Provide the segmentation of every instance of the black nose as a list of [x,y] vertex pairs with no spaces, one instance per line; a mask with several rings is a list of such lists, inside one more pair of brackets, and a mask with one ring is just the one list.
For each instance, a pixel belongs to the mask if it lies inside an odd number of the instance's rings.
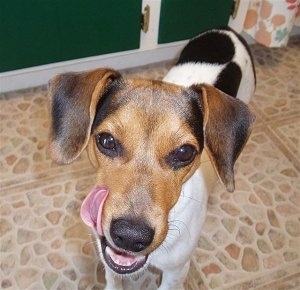
[[144,222],[136,221],[129,219],[124,219],[120,218],[112,221],[110,229],[110,234],[112,239],[116,246],[123,249],[128,251],[137,252],[141,251],[145,249],[150,245],[153,240],[154,234],[154,230]]

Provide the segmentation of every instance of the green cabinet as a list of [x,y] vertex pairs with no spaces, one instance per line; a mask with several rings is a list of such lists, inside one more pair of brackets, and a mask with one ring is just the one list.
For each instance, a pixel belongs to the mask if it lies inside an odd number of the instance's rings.
[[[119,1],[103,0],[9,0],[0,2],[0,72],[4,72],[46,64],[116,52],[138,49],[140,44],[142,0],[125,0]],[[233,0],[161,0],[161,10],[159,22],[157,43],[151,44],[155,49],[155,45],[172,42],[179,40],[189,39],[205,29],[227,24],[231,10]]]
[[233,0],[161,0],[161,7],[158,43],[162,44],[192,38],[202,31],[224,25],[227,25],[232,8]]
[[38,0],[10,0],[0,2],[0,72],[12,70],[73,59],[139,48],[140,34],[141,0],[112,1],[108,0]]

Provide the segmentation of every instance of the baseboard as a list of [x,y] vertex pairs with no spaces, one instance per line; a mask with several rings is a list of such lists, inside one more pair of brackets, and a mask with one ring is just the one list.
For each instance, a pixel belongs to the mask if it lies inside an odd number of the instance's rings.
[[50,78],[59,73],[67,71],[79,71],[93,69],[99,67],[110,67],[118,70],[133,67],[145,65],[152,63],[174,59],[186,43],[186,41],[182,41],[164,45],[159,45],[154,49],[134,50],[125,52],[115,53],[98,56],[79,59],[33,67],[2,73],[0,75],[0,93],[42,85],[47,83]]
[[[110,67],[118,70],[128,68],[135,67],[168,60],[174,59],[187,42],[188,41],[181,41],[168,44],[160,45],[150,49],[141,49],[124,52],[108,54],[104,55],[79,59],[55,63],[23,69],[0,73],[0,93],[37,86],[46,84],[50,78],[56,74],[68,71],[79,71],[93,69],[99,67]],[[290,36],[300,35],[300,28],[295,26]],[[252,44],[256,42],[249,36],[244,33],[242,34],[248,43]]]

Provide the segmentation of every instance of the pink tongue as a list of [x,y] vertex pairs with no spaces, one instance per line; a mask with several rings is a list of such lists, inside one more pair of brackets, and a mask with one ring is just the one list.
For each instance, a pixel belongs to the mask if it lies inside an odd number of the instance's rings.
[[107,188],[105,187],[96,187],[90,192],[84,200],[81,207],[81,211],[80,214],[82,219],[87,226],[96,228],[99,235],[103,237],[102,222],[101,220],[103,205],[107,196],[109,192]]

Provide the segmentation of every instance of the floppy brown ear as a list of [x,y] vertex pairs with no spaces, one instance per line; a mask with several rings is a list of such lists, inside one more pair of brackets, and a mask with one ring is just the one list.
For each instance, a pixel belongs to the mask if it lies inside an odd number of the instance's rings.
[[75,160],[85,148],[88,142],[92,125],[94,118],[97,104],[100,98],[104,94],[112,80],[120,76],[119,73],[113,70],[103,68],[92,71],[80,73],[64,73],[53,78],[49,83],[49,94],[51,98],[51,115],[50,142],[49,146],[52,159],[59,163],[69,163]]
[[203,119],[204,145],[217,172],[219,177],[226,187],[227,191],[231,192],[234,191],[234,164],[247,141],[250,134],[255,117],[250,111],[245,103],[224,93],[210,85],[203,84],[192,87],[200,93],[200,100],[203,110]]

